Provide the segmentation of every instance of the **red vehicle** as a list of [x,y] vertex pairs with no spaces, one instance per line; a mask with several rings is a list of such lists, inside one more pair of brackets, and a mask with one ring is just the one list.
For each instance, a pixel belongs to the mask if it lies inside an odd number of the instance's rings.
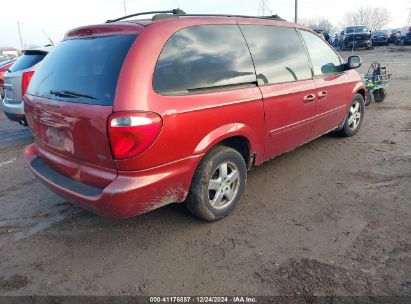
[[176,9],[155,15],[152,19],[126,20],[129,16],[103,24],[84,27],[69,31],[62,42],[46,57],[34,75],[24,98],[26,115],[35,137],[35,143],[25,149],[24,156],[28,166],[45,185],[71,202],[99,214],[115,218],[128,218],[176,202],[184,202],[194,215],[212,221],[224,217],[234,209],[244,192],[248,169],[335,129],[345,136],[357,134],[363,120],[365,88],[360,75],[352,69],[361,65],[359,56],[351,56],[347,63],[319,36],[306,28],[275,17],[267,18],[238,16],[190,15]]
[[4,84],[4,75],[7,71],[13,64],[16,60],[17,59],[10,59],[12,60],[7,60],[3,62],[0,62],[0,96],[3,97],[3,93],[4,89],[3,90]]

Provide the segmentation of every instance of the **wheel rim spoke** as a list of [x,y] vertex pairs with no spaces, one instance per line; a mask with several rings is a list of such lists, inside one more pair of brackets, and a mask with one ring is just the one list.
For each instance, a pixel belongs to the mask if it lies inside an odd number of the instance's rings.
[[354,114],[355,112],[355,110],[353,106],[351,106],[350,111],[351,114]]
[[229,183],[231,184],[235,182],[239,178],[239,174],[237,170],[232,170],[232,172],[227,176],[228,180]]
[[227,176],[227,162],[226,164],[225,162],[221,164],[219,168],[219,176],[222,178],[226,178]]
[[219,206],[219,204],[220,206],[224,195],[224,193],[222,189],[218,189],[212,201],[211,200],[211,204],[215,207]]
[[226,196],[228,200],[232,200],[234,196],[234,193],[231,188],[229,189],[225,192],[225,196]]

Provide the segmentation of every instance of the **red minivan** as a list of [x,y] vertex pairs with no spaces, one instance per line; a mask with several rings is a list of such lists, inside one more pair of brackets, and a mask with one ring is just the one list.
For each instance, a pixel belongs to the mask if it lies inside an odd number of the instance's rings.
[[27,119],[34,132],[35,142],[24,150],[24,157],[29,167],[46,186],[73,203],[93,212],[113,218],[128,218],[176,202],[184,202],[193,214],[210,222],[224,217],[234,209],[244,193],[248,169],[331,131],[337,131],[345,137],[357,134],[363,120],[365,88],[360,75],[352,69],[362,65],[359,56],[351,56],[347,63],[319,36],[305,27],[274,17],[260,17],[208,15],[189,15],[177,9],[155,15],[149,19],[130,20],[128,16],[104,24],[82,27],[69,31],[62,42],[48,55],[34,75],[24,99]]

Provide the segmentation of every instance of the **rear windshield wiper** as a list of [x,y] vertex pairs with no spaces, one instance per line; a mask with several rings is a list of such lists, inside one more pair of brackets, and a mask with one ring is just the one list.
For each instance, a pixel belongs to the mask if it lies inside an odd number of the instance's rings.
[[98,99],[94,97],[89,95],[76,92],[67,90],[59,91],[54,90],[50,90],[50,94],[61,97],[73,98],[77,98],[82,97],[90,99]]

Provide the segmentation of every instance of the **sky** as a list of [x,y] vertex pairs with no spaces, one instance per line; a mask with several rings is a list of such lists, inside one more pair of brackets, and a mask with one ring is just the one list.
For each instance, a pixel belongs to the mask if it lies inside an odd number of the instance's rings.
[[[90,24],[102,23],[106,20],[116,18],[124,15],[124,0],[71,0],[67,1],[49,0],[0,0],[0,47],[9,46],[20,49],[20,43],[17,22],[19,22],[23,42],[26,46],[32,44],[41,46],[49,42],[43,31],[55,42],[59,41],[64,37],[64,33],[73,28]],[[387,7],[391,12],[392,20],[386,28],[397,28],[405,25],[411,6],[411,0],[298,0],[298,5],[299,18],[310,19],[314,17],[325,17],[338,26],[345,12],[360,6],[370,5],[383,7]],[[127,14],[144,11],[173,9],[178,7],[189,13],[225,13],[249,15],[258,15],[259,0],[209,0],[205,1],[195,0],[125,0]],[[294,0],[267,0],[270,7],[274,13],[289,21],[294,21]]]

